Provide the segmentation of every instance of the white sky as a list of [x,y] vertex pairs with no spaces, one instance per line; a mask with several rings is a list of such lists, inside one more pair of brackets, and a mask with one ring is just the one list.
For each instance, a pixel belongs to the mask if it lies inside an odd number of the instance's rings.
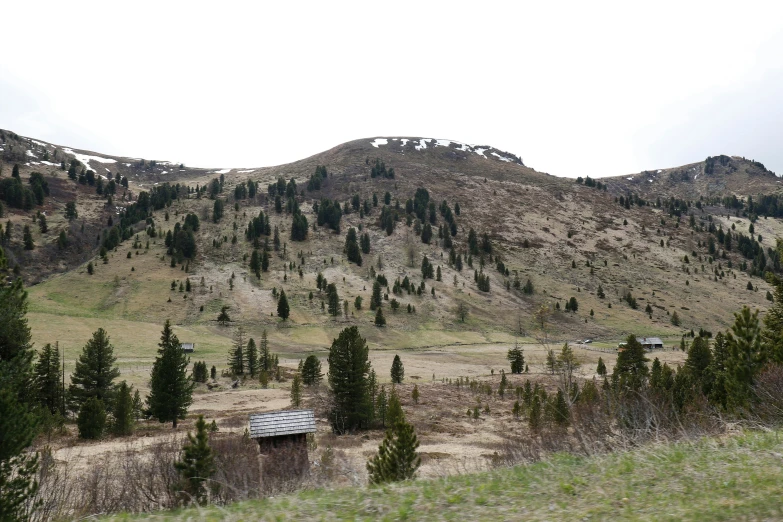
[[783,4],[779,2],[463,2],[161,2],[24,2],[4,2],[0,8],[2,47],[0,54],[0,126],[31,137],[103,153],[181,162],[202,167],[258,167],[295,161],[353,139],[378,136],[423,136],[490,145],[520,155],[528,166],[557,175],[615,175],[694,162],[721,153],[754,158],[783,175]]

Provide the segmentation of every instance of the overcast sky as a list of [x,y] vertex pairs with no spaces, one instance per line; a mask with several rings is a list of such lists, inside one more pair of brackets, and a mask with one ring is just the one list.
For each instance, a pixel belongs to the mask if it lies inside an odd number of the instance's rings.
[[490,145],[520,155],[528,166],[560,176],[607,176],[701,161],[708,155],[726,154],[752,157],[783,175],[783,5],[779,2],[496,2],[286,2],[64,2],[24,2],[5,2],[1,9],[3,50],[0,54],[0,126],[33,138],[104,153],[179,162],[202,167],[252,167],[274,165],[301,159],[352,139],[379,136],[421,136]]

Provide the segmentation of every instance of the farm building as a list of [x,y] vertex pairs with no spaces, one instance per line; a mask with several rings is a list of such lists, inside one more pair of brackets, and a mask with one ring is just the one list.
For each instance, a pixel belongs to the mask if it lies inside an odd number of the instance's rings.
[[286,475],[305,473],[309,468],[307,434],[316,432],[315,420],[313,410],[283,410],[274,412],[250,414],[250,437],[258,442],[261,455],[265,458],[264,467],[266,472],[271,472],[279,476],[283,468]]
[[649,351],[654,350],[662,350],[664,347],[663,342],[660,338],[654,337],[637,337],[637,341],[642,345],[644,349]]
[[184,353],[193,353],[195,350],[195,343],[181,343],[181,347]]

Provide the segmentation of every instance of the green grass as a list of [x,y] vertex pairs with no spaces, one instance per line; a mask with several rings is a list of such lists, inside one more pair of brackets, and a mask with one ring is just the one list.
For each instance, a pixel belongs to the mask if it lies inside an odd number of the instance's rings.
[[116,515],[106,520],[206,520],[510,520],[737,520],[780,519],[783,515],[781,488],[783,481],[783,432],[749,432],[742,435],[666,445],[654,445],[631,451],[586,458],[564,454],[556,455],[547,461],[484,473],[413,482],[377,488],[318,489],[257,501],[242,502],[227,506],[140,515]]

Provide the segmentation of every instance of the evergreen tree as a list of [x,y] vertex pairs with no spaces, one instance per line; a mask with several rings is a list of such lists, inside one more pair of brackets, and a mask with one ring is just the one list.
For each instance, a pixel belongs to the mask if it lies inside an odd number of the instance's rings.
[[382,427],[386,428],[386,422],[388,406],[388,402],[387,395],[385,390],[385,386],[381,386],[381,388],[376,400],[375,408],[377,413],[376,412],[376,416],[381,422]]
[[270,261],[269,260],[269,255],[265,248],[261,256],[261,269],[263,272],[267,272],[269,268]]
[[607,369],[605,364],[601,357],[599,357],[596,373],[601,377],[605,377],[607,374]]
[[366,340],[359,335],[358,328],[354,326],[342,330],[331,346],[328,358],[329,369],[328,378],[333,398],[333,406],[330,417],[334,430],[339,433],[343,433],[367,426],[370,406],[368,390],[368,377],[371,366],[368,357],[368,349]]
[[224,305],[221,310],[217,318],[217,322],[222,326],[227,326],[231,322],[231,318],[227,312],[230,306]]
[[92,339],[84,346],[71,377],[71,384],[69,388],[69,395],[73,409],[80,409],[86,400],[93,397],[101,401],[107,407],[111,406],[114,394],[114,380],[121,373],[116,365],[116,358],[113,354],[113,347],[105,330],[99,328],[93,335]]
[[163,329],[157,357],[153,365],[150,383],[150,392],[147,398],[147,402],[149,413],[161,423],[171,421],[175,429],[179,419],[184,419],[192,402],[192,392],[195,385],[187,376],[186,372],[189,361],[181,347],[181,343],[173,331],[169,320],[167,320]]
[[388,398],[388,403],[386,411],[386,420],[392,428],[396,423],[405,421],[405,415],[401,405],[401,402],[397,393],[396,388],[393,386]]
[[370,303],[370,310],[374,310],[381,307],[382,301],[381,291],[381,287],[380,283],[376,280],[373,284],[373,288],[372,295]]
[[375,318],[374,320],[375,326],[382,327],[386,325],[386,320],[383,314],[382,308],[379,307],[376,312]]
[[567,425],[569,421],[569,414],[570,416],[568,405],[566,401],[565,396],[562,390],[558,389],[557,393],[554,399],[553,406],[553,417],[556,423],[562,425]]
[[32,362],[33,353],[30,344],[30,330],[26,321],[27,294],[23,289],[21,279],[17,279],[9,285],[0,285],[0,520],[18,521],[27,520],[26,509],[28,501],[33,497],[38,487],[36,476],[38,468],[38,453],[25,450],[32,444],[38,430],[38,419],[33,411]]
[[302,380],[305,385],[310,386],[318,385],[323,377],[321,370],[321,363],[317,356],[313,355],[309,355],[305,360],[302,369]]
[[523,351],[515,342],[514,348],[510,349],[507,354],[507,358],[510,362],[512,374],[519,374],[523,373],[525,363]]
[[329,283],[326,288],[327,298],[327,305],[328,311],[331,316],[336,317],[341,314],[340,300],[335,283]]
[[387,433],[378,450],[377,454],[366,463],[371,484],[380,484],[397,481],[409,480],[414,478],[421,463],[421,459],[417,452],[419,442],[412,425],[403,421],[395,424]]
[[751,398],[751,390],[756,376],[766,362],[766,355],[761,342],[761,333],[758,321],[758,311],[752,313],[746,305],[741,311],[735,314],[735,322],[726,336],[726,343],[728,350],[728,356],[726,362],[726,386],[729,404],[736,407],[742,407],[747,405]]
[[709,389],[712,379],[710,372],[712,355],[710,351],[707,339],[701,336],[694,337],[694,339],[688,351],[688,355],[684,366],[689,378],[693,384],[700,387],[705,395],[709,393]]
[[91,396],[82,404],[77,417],[77,424],[80,438],[87,439],[97,439],[101,438],[105,430],[106,418],[106,407],[103,402],[95,396]]
[[394,384],[401,384],[404,379],[404,367],[402,362],[398,354],[396,354],[393,360],[390,373],[391,375],[391,382]]
[[360,267],[362,263],[362,258],[359,245],[358,243],[356,229],[352,227],[348,229],[346,238],[345,247],[346,254],[349,261],[354,262]]
[[628,335],[624,349],[619,352],[612,376],[613,382],[617,383],[621,390],[639,390],[645,385],[649,371],[646,364],[648,360],[645,356],[644,349],[634,335]]
[[253,377],[257,375],[259,367],[259,360],[258,351],[254,339],[250,338],[247,345],[246,354],[246,369],[250,376]]
[[278,300],[277,307],[277,315],[284,321],[289,318],[290,310],[287,298],[284,290],[281,290],[280,296]]
[[[783,363],[783,280],[775,276],[769,276],[769,282],[774,286],[773,303],[765,314],[763,322],[764,326],[761,333],[764,351],[770,361],[779,364]],[[778,248],[779,253],[783,244],[779,239]]]
[[296,373],[293,378],[290,392],[291,400],[291,405],[296,408],[300,407],[301,403],[302,395],[302,379],[299,373]]
[[273,358],[269,348],[267,333],[266,328],[262,332],[262,336],[259,345],[259,368],[264,371],[269,372],[273,369]]
[[245,345],[245,334],[244,329],[241,325],[234,334],[234,343],[229,354],[228,365],[233,375],[237,376],[244,375],[245,365],[245,357],[244,353]]
[[122,381],[118,387],[115,402],[113,414],[112,433],[118,436],[127,436],[133,433],[135,417],[134,412],[134,400],[131,393],[132,387],[127,384],[126,381]]
[[185,495],[183,501],[188,502],[195,502],[201,505],[206,503],[208,491],[207,482],[215,472],[214,456],[208,440],[208,429],[203,415],[199,415],[196,425],[196,433],[195,437],[188,431],[188,441],[184,444],[181,458],[174,465],[180,476],[181,480],[180,487]]
[[61,380],[60,363],[60,354],[59,349],[47,343],[39,353],[38,360],[35,366],[35,388],[38,395],[38,402],[52,414],[58,413],[62,414],[66,413],[62,410],[63,402],[63,393]]
[[24,250],[33,250],[35,246],[33,240],[30,228],[28,225],[25,225],[23,229],[23,234]]
[[411,396],[415,404],[419,404],[420,393],[417,385],[414,385],[414,388],[412,392]]
[[726,364],[729,357],[729,352],[726,339],[723,333],[719,332],[715,337],[711,360],[710,374],[714,377],[711,387],[709,397],[712,402],[719,405],[723,408],[726,408],[728,401],[727,378],[727,368]]
[[251,256],[249,267],[251,271],[255,274],[258,279],[261,275],[261,262],[258,250],[254,249]]
[[547,352],[546,360],[545,364],[548,371],[553,375],[557,372],[557,361],[556,356],[553,350],[549,349]]

